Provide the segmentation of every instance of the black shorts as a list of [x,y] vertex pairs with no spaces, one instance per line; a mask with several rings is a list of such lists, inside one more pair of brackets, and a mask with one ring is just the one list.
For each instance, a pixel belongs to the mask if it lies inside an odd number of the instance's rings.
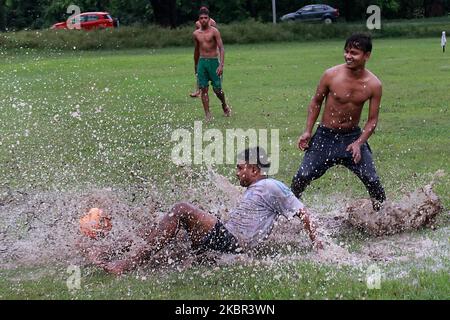
[[227,253],[238,253],[241,251],[239,246],[238,241],[235,236],[228,231],[222,223],[222,222],[218,220],[214,227],[203,239],[200,245],[196,247],[197,253],[202,253],[208,250],[213,250],[222,252]]

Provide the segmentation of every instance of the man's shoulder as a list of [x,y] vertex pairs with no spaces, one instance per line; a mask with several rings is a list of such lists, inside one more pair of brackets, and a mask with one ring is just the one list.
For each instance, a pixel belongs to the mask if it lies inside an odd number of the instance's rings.
[[382,84],[381,80],[373,73],[370,70],[366,69],[367,72],[370,78],[370,82],[375,86],[381,86]]
[[341,72],[345,70],[345,65],[343,64],[337,64],[339,65],[335,65],[325,70],[325,73],[332,73]]
[[329,68],[325,70],[323,74],[323,78],[330,78],[334,77],[339,74],[342,73],[343,69],[343,65],[341,63],[340,65],[336,65]]
[[218,27],[211,26],[210,27],[215,35],[220,35],[220,31],[216,28]]
[[267,178],[259,181],[258,182],[258,186],[270,192],[280,192],[286,193],[290,191],[290,189],[282,182],[276,179],[272,178]]

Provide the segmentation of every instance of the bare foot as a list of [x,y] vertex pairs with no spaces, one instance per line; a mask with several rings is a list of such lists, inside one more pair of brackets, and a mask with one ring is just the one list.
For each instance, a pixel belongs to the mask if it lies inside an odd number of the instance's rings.
[[222,106],[222,108],[224,112],[224,116],[229,117],[231,116],[232,111],[231,107],[225,104],[225,105]]
[[210,122],[212,119],[213,118],[211,113],[207,113],[205,119],[206,122]]
[[195,98],[199,97],[201,93],[201,91],[199,90],[195,92],[188,94],[191,96],[189,97]]

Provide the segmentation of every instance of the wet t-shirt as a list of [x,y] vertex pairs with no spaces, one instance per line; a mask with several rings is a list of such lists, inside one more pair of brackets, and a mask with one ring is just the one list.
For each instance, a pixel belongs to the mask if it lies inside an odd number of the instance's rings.
[[295,216],[304,206],[294,195],[286,185],[279,181],[271,178],[260,180],[248,187],[244,194],[242,199],[236,208],[230,212],[229,220],[223,224],[238,240],[241,245],[245,247],[253,247],[266,238],[270,233],[277,218],[282,215],[289,219]]

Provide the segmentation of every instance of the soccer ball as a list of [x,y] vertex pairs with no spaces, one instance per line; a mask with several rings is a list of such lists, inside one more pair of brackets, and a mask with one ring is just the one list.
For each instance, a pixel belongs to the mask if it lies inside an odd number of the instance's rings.
[[112,229],[111,218],[104,213],[102,209],[96,208],[91,208],[88,213],[83,216],[79,219],[80,229],[81,233],[93,239],[104,236]]

